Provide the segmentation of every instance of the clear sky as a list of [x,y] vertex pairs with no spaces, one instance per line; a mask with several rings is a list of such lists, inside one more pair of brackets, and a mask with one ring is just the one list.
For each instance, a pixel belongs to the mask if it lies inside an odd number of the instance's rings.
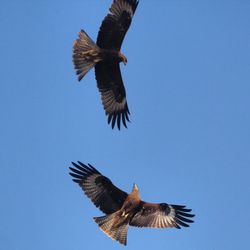
[[122,50],[129,60],[126,66],[121,65],[131,115],[128,129],[112,130],[107,123],[97,88],[93,69],[79,85],[72,64],[72,46],[78,32],[83,27],[95,41],[99,27],[111,4],[112,0],[38,1],[1,0],[0,13],[0,69],[1,75],[0,108],[1,119],[0,126],[1,135],[0,146],[1,171],[0,184],[0,247],[6,250],[43,250],[124,249],[121,245],[113,241],[101,232],[91,218],[103,215],[84,195],[68,174],[69,162],[79,160],[93,165],[122,189],[129,192],[134,182],[139,186],[142,198],[146,201],[188,205],[196,215],[194,224],[181,230],[171,229],[145,229],[129,228],[127,249],[180,249],[191,250],[250,249],[249,232],[250,212],[250,30],[250,0],[187,0],[141,0],[130,29],[124,41]]

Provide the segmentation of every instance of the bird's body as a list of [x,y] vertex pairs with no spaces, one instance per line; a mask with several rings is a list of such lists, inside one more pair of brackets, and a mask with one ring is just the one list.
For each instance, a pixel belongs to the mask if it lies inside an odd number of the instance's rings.
[[99,31],[96,43],[90,38],[84,30],[81,30],[78,34],[79,38],[75,42],[73,48],[73,61],[79,81],[83,78],[90,69],[94,67],[97,84],[105,111],[108,116],[108,123],[111,123],[112,129],[117,122],[118,129],[120,129],[121,120],[125,127],[127,127],[126,122],[129,121],[129,111],[126,98],[126,93],[121,74],[119,64],[120,62],[127,63],[127,59],[120,51],[122,43],[126,33],[130,26],[133,16],[138,4],[138,0],[114,0],[109,10],[110,10],[109,14],[104,18]]
[[186,209],[185,206],[175,205],[170,205],[166,203],[149,203],[141,200],[138,187],[134,184],[132,191],[129,195],[115,186],[110,180],[89,164],[88,166],[80,162],[77,163],[72,163],[75,168],[70,167],[71,172],[70,175],[74,178],[73,181],[79,184],[85,193],[100,210],[104,212],[106,215],[99,217],[94,217],[95,222],[97,223],[102,231],[114,240],[116,240],[122,244],[126,245],[127,239],[128,226],[143,227],[162,228],[173,227],[180,229],[182,227],[189,227],[188,223],[192,223],[191,218],[195,215],[191,214],[190,215],[191,209]]
[[122,213],[123,216],[128,217],[128,215],[130,215],[132,216],[138,209],[140,205],[141,200],[139,194],[139,190],[136,184],[135,183],[132,192],[129,194],[128,195],[121,209]]
[[94,217],[95,222],[98,224],[102,231],[114,240],[118,241],[122,244],[126,245],[127,237],[127,232],[129,224],[133,216],[137,211],[139,208],[140,203],[140,199],[138,195],[138,191],[139,190],[134,187],[132,191],[127,197],[123,204],[123,205],[119,210],[115,212],[110,215],[98,217]]

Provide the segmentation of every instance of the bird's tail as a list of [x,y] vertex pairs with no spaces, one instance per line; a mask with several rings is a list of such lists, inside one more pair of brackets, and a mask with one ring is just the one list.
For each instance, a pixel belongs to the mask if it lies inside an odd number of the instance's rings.
[[97,62],[101,61],[101,58],[99,54],[100,49],[99,48],[92,40],[83,29],[78,34],[78,38],[75,42],[73,48],[73,60],[74,66],[76,70],[76,74],[78,75],[78,80],[80,81],[92,67],[94,67]]
[[115,213],[105,216],[98,217],[94,217],[94,219],[95,221],[103,232],[114,240],[118,241],[119,242],[124,245],[126,245],[127,241],[128,222],[123,220],[120,216],[119,213],[115,212]]

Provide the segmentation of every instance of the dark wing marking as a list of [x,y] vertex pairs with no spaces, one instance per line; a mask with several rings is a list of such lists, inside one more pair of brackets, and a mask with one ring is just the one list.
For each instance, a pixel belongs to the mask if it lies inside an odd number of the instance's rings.
[[95,73],[98,87],[101,94],[102,103],[107,116],[108,116],[108,123],[111,123],[113,129],[116,122],[119,130],[120,128],[121,120],[125,127],[127,127],[126,122],[127,120],[129,123],[129,119],[128,115],[130,114],[127,103],[126,96],[126,92],[123,83],[121,75],[120,68],[118,63],[106,62],[98,62],[95,67]]
[[85,193],[92,201],[95,205],[97,207],[103,212],[107,214],[110,214],[120,209],[122,206],[127,196],[127,193],[121,190],[114,185],[112,183],[108,178],[104,176],[92,166],[90,164],[86,165],[78,161],[78,164],[72,162],[74,168],[70,167],[71,172],[69,174],[74,178],[73,181],[79,184]]
[[100,48],[107,49],[115,49],[120,50],[122,43],[126,33],[130,26],[133,16],[138,4],[138,0],[114,0],[109,10],[109,14],[105,17],[101,25],[98,35],[97,40],[97,44]]
[[141,202],[141,208],[134,216],[130,222],[130,226],[143,227],[161,228],[174,227],[180,229],[182,225],[184,227],[189,227],[188,223],[192,223],[194,221],[187,218],[195,217],[191,213],[190,215],[191,209],[186,209],[185,206],[175,205],[169,205],[164,203],[157,204],[153,203]]

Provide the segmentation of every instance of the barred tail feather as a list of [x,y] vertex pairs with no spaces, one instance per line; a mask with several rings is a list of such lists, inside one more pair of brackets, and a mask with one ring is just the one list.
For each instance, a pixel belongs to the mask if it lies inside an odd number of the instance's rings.
[[97,62],[101,60],[100,56],[99,55],[99,48],[92,40],[83,29],[78,34],[79,38],[75,41],[73,48],[73,61],[76,71],[77,76],[78,74],[78,80],[80,81],[92,67],[94,67]]
[[119,242],[124,245],[126,245],[127,241],[127,236],[128,226],[129,226],[127,222],[119,223],[120,216],[116,213],[113,213],[113,214],[105,216],[98,217],[94,217],[95,222],[96,222],[102,231],[111,238]]

